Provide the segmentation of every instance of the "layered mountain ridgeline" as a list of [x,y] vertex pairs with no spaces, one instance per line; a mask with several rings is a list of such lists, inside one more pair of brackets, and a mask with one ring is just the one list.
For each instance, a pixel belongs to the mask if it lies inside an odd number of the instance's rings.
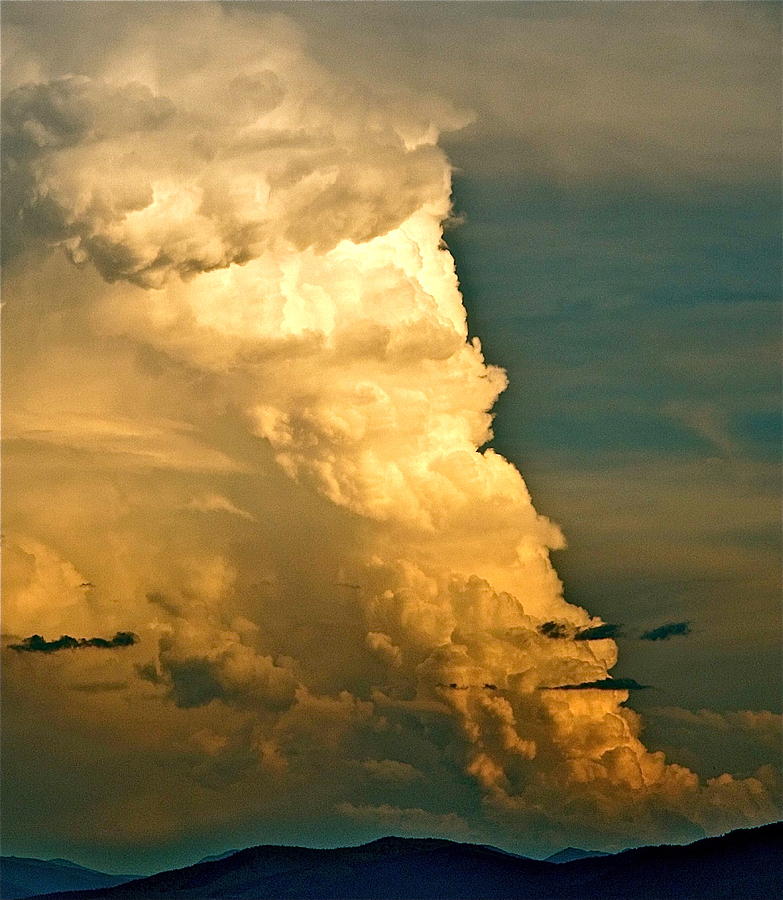
[[241,851],[235,848],[218,854],[209,855],[204,857],[198,861],[199,863],[210,862],[224,859],[235,854],[236,853]]
[[90,869],[64,859],[43,860],[39,859],[9,856],[2,856],[0,860],[0,897],[4,900],[17,900],[56,891],[81,891],[112,887],[138,878],[138,875],[113,875]]
[[610,897],[632,900],[698,900],[704,898],[731,900],[760,900],[783,895],[783,824],[777,823],[680,846],[646,847],[608,856],[586,858],[564,863],[530,860],[487,847],[433,839],[386,838],[358,847],[323,850],[292,847],[261,846],[241,851],[224,859],[170,871],[108,889],[51,895],[46,900],[165,900],[238,900],[244,898],[287,900],[404,900],[435,898],[462,900],[513,898],[520,900],[605,900]]
[[603,851],[590,850],[568,847],[545,858],[545,862],[563,863],[575,861],[575,860],[610,855]]

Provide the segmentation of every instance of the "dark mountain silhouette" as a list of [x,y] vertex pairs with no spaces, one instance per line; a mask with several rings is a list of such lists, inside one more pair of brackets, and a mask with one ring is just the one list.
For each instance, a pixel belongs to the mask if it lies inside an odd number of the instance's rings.
[[108,889],[51,895],[46,900],[251,900],[414,900],[477,900],[512,900],[606,900],[611,897],[626,900],[714,900],[760,900],[783,895],[783,824],[778,823],[679,846],[648,847],[560,864],[517,857],[488,847],[434,839],[386,838],[358,847],[323,850],[292,847],[261,846],[241,851],[224,859],[166,872]]
[[56,891],[79,891],[111,887],[138,878],[138,875],[112,875],[84,867],[65,859],[45,860],[11,856],[2,856],[0,860],[0,897],[4,900],[15,900]]
[[577,848],[568,847],[545,858],[546,862],[560,863],[571,862],[580,859],[610,855],[602,851],[592,850],[585,850]]

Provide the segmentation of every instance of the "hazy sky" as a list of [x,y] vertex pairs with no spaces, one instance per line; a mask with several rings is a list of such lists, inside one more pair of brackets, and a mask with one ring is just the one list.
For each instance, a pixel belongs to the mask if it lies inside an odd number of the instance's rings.
[[780,6],[774,3],[3,3],[4,331],[3,852],[69,858],[108,869],[139,871],[257,842],[340,844],[390,833],[439,835],[543,855],[568,844],[613,849],[650,841],[682,840],[780,818]]

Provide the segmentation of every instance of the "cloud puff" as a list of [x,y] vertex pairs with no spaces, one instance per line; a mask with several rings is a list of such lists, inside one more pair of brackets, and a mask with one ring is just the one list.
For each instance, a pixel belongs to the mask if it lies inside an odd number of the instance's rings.
[[[156,664],[144,664],[139,670],[141,677],[154,684],[164,686],[168,696],[181,708],[201,707],[217,700],[239,708],[283,710],[293,703],[298,682],[289,668],[276,664],[271,657],[259,653],[246,642],[247,634],[240,631],[231,630],[203,619],[178,616],[160,639]],[[251,623],[246,623],[251,634],[256,629]]]
[[85,578],[72,563],[62,557],[56,550],[40,541],[9,534],[3,536],[3,630],[16,636],[38,629],[63,633],[67,627],[86,631],[94,626],[89,608],[90,603],[85,603]]
[[[92,76],[69,76],[13,89],[3,103],[4,154],[11,184],[6,216],[34,234],[62,246],[76,264],[91,260],[107,280],[125,279],[146,287],[160,287],[173,273],[185,277],[246,262],[276,247],[328,251],[342,240],[364,242],[399,225],[419,208],[423,198],[434,203],[442,193],[444,156],[423,133],[417,140],[392,118],[377,118],[377,128],[364,129],[363,117],[374,113],[357,98],[339,97],[354,112],[340,117],[329,76],[306,63],[279,73],[264,67],[268,51],[255,61],[253,68],[230,79],[222,77],[202,86],[211,93],[208,104],[173,83],[171,97],[154,93],[147,85],[133,82],[118,86]],[[322,90],[314,97],[306,78],[319,81]]]

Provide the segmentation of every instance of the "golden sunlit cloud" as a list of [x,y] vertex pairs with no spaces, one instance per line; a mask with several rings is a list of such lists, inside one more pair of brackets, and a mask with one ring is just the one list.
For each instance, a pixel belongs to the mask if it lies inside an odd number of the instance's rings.
[[[89,794],[62,823],[92,839],[110,829],[114,841],[142,841],[134,816],[150,823],[143,840],[182,834],[194,817],[212,823],[334,817],[393,830],[475,836],[500,825],[512,839],[535,825],[541,837],[580,830],[606,846],[671,833],[710,833],[775,817],[775,786],[770,773],[708,781],[643,746],[639,716],[626,706],[631,678],[599,691],[618,658],[611,628],[567,601],[548,554],[565,543],[558,527],[537,513],[517,468],[490,447],[492,409],[507,380],[469,333],[455,266],[442,232],[451,211],[451,168],[437,138],[470,118],[444,103],[343,82],[309,59],[296,30],[277,17],[247,32],[208,8],[195,12],[176,62],[162,37],[131,30],[92,74],[50,78],[44,69],[10,89],[3,108],[14,246],[4,289],[8,304],[5,631],[18,637],[134,633],[139,643],[101,654],[8,654],[9,703],[40,710],[95,744],[97,756],[136,757],[119,792],[130,796],[123,815]],[[170,766],[170,786],[145,784],[147,766]],[[60,765],[67,770],[75,750],[66,741]],[[238,802],[215,804],[216,789]]]

